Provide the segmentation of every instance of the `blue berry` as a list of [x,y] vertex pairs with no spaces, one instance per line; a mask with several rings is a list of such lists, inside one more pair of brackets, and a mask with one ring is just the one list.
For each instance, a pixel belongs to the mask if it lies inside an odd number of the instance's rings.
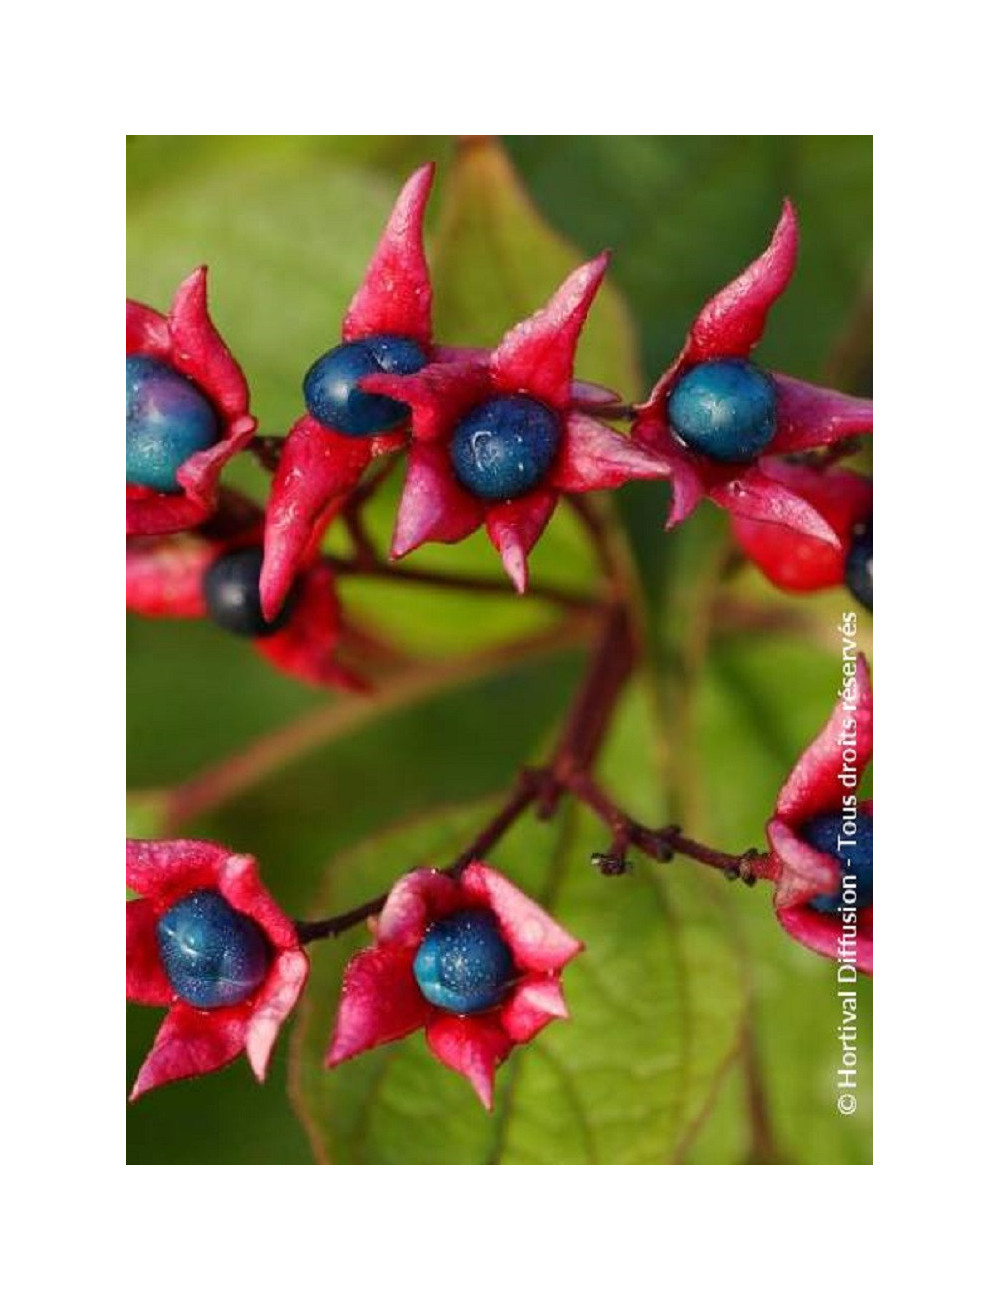
[[193,453],[207,449],[219,439],[220,427],[215,408],[196,385],[164,362],[150,356],[135,354],[126,357],[126,479],[129,484],[150,488],[163,493],[178,493],[177,471]]
[[869,519],[857,529],[847,555],[845,570],[845,581],[848,588],[862,605],[871,612],[873,607],[872,528],[872,520]]
[[237,911],[215,890],[200,890],[184,897],[161,916],[156,928],[161,960],[172,988],[181,999],[198,1008],[208,1009],[235,1005],[247,999],[265,980],[271,961],[270,947],[261,929],[251,918]]
[[264,618],[261,606],[259,584],[263,558],[263,549],[258,546],[225,553],[206,570],[201,583],[208,615],[219,626],[237,635],[257,638],[271,636],[287,625],[295,606],[298,593],[293,589],[275,620],[269,623]]
[[[854,875],[857,897],[855,905],[860,909],[872,906],[873,886],[873,819],[870,813],[859,810],[856,814],[856,829],[848,836],[854,843],[838,846],[838,840],[844,838],[845,823],[840,813],[823,814],[810,820],[800,830],[801,837],[818,850],[832,855],[839,860],[842,880],[845,875]],[[836,913],[842,901],[840,892],[814,896],[809,905],[819,912]]]
[[358,385],[359,380],[378,373],[406,375],[419,371],[428,363],[428,356],[420,344],[406,337],[391,335],[373,335],[365,339],[340,345],[320,357],[307,372],[303,386],[307,408],[315,419],[329,429],[353,437],[365,437],[392,428],[408,417],[409,407],[393,399],[363,391]]
[[481,910],[468,910],[455,913],[434,923],[428,930],[414,958],[413,971],[423,996],[434,1005],[461,1015],[485,1011],[495,1006],[502,1000],[515,971],[512,955],[499,931],[493,913]]
[[456,427],[450,443],[451,462],[458,481],[475,497],[495,501],[507,500],[523,496],[539,484],[555,459],[560,439],[559,417],[545,405],[527,396],[495,397],[473,409]]
[[752,460],[768,446],[775,434],[777,402],[775,387],[769,376],[748,361],[734,358],[706,362],[695,366],[681,377],[670,396],[667,407],[668,420],[676,436],[690,449],[712,459],[725,462],[744,462]]

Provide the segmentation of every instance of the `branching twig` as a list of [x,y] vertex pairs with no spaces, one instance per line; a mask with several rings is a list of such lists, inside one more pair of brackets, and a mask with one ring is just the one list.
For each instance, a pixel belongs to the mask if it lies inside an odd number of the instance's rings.
[[[602,614],[601,629],[589,664],[549,763],[540,769],[524,769],[503,805],[470,844],[442,871],[456,879],[471,862],[486,854],[531,806],[536,806],[540,819],[552,817],[562,795],[571,795],[590,808],[612,831],[610,850],[592,856],[605,875],[621,875],[628,867],[626,852],[633,847],[661,863],[679,853],[747,884],[755,883],[754,865],[760,856],[753,849],[739,856],[721,852],[683,835],[678,826],[652,829],[633,820],[594,780],[590,772],[638,658],[638,645],[627,603],[628,576],[617,556],[606,523],[597,509],[582,496],[569,495],[566,499],[587,531],[610,592],[604,601],[541,583],[531,585],[530,595],[564,609],[569,614]],[[339,577],[367,577],[468,592],[500,594],[511,590],[504,579],[388,565],[378,553],[363,520],[364,507],[394,468],[394,457],[389,457],[354,491],[340,513],[354,548],[350,558],[324,557],[323,562]],[[240,786],[242,774],[224,768],[201,777],[175,793],[171,811],[174,821],[183,820]],[[382,910],[388,896],[383,894],[350,910],[320,920],[296,922],[301,943],[336,937]],[[276,468],[282,439],[257,437],[250,448],[265,468]],[[606,419],[632,415],[630,406],[603,409]],[[279,761],[296,749],[297,735],[279,749]]]
[[[613,832],[610,852],[593,854],[593,861],[605,875],[621,875],[627,868],[626,850],[632,846],[659,862],[668,862],[678,853],[752,886],[756,880],[754,867],[760,856],[754,849],[738,856],[716,850],[682,834],[679,827],[649,828],[634,820],[594,781],[589,772],[635,661],[625,608],[614,604],[607,611],[603,632],[550,763],[543,768],[525,769],[502,807],[461,854],[444,869],[445,874],[457,878],[468,864],[487,853],[531,806],[536,805],[541,818],[552,816],[561,795],[570,794],[592,809]],[[348,911],[317,921],[297,923],[302,943],[335,936],[382,910],[387,896],[383,895]]]
[[[489,851],[535,800],[543,786],[543,774],[526,769],[521,775],[505,804],[462,854],[461,853],[442,873],[456,879],[470,863]],[[320,939],[336,937],[348,929],[381,911],[389,895],[384,894],[349,911],[318,921],[297,922],[296,926],[300,942],[304,944]]]

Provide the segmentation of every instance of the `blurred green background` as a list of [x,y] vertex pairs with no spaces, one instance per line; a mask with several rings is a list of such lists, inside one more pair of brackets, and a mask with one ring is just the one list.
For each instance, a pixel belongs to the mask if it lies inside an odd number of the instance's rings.
[[[609,245],[615,252],[611,278],[584,336],[580,372],[638,399],[677,350],[696,309],[765,246],[787,193],[801,218],[800,270],[772,315],[759,357],[764,365],[864,394],[870,391],[871,138],[863,137],[650,137],[411,138],[407,137],[133,137],[129,142],[128,294],[162,308],[191,267],[208,262],[213,316],[248,375],[263,432],[282,433],[301,410],[301,374],[332,343],[402,178],[428,157],[440,164],[429,216],[438,339],[483,344],[542,303],[571,265]],[[692,864],[639,865],[620,881],[596,877],[587,862],[607,837],[585,814],[568,809],[554,825],[522,824],[493,854],[493,863],[545,902],[589,947],[565,977],[573,1017],[513,1056],[499,1074],[496,1113],[482,1113],[467,1084],[433,1062],[417,1036],[328,1072],[321,1069],[343,963],[364,933],[316,947],[308,995],[282,1039],[266,1086],[256,1086],[243,1060],[223,1073],[153,1092],[127,1112],[130,1163],[477,1162],[870,1163],[871,986],[862,987],[860,1110],[845,1119],[835,1109],[839,1014],[832,966],[790,942],[773,918],[768,887],[728,886]],[[204,624],[129,619],[129,779],[134,833],[162,834],[167,793],[249,748],[250,757],[223,802],[204,806],[179,829],[256,854],[271,890],[293,915],[356,904],[418,862],[441,863],[461,847],[523,762],[546,752],[584,660],[583,640],[510,658],[498,646],[552,629],[553,617],[533,601],[421,591],[353,580],[341,588],[349,613],[387,635],[410,656],[394,686],[367,702],[332,698],[277,675],[249,647]],[[649,660],[622,708],[600,774],[639,817],[678,820],[703,839],[734,851],[763,843],[763,825],[785,773],[828,715],[838,683],[837,622],[847,594],[786,598],[733,558],[724,515],[706,506],[680,531],[665,537],[666,488],[641,484],[616,495],[614,505],[635,565]],[[587,588],[593,565],[573,517],[561,509],[533,555],[533,575]],[[496,574],[494,554],[479,536],[455,548],[426,547],[416,563]],[[128,1008],[128,1077],[133,1078],[163,1013]],[[387,540],[398,482],[374,503],[375,530]],[[267,488],[259,469],[239,463],[229,480],[260,497]]]

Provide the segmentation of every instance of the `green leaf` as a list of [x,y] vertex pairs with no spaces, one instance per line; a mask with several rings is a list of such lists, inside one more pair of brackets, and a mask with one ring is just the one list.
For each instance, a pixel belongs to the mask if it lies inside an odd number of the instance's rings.
[[289,159],[318,171],[330,172],[343,165],[379,172],[395,179],[450,148],[450,137],[308,136],[218,136],[127,136],[128,190],[130,201],[141,200],[146,193],[161,191],[177,182],[238,162],[254,166],[263,158],[279,161]]
[[[569,272],[606,246],[601,242],[584,241],[581,252],[546,223],[500,145],[493,138],[477,137],[463,143],[447,176],[435,248],[436,325],[442,340],[465,345],[494,346],[510,327],[541,308]],[[582,377],[628,392],[636,388],[637,374],[634,335],[627,307],[613,284],[605,283],[590,313],[578,354],[578,372]]]
[[515,137],[506,142],[544,214],[586,247],[613,246],[617,276],[640,325],[647,384],[674,358],[698,309],[766,246],[786,195],[795,203],[802,227],[799,265],[793,282],[771,315],[759,356],[765,365],[806,378],[818,378],[866,282],[871,256],[871,137],[688,136]]
[[[639,1163],[671,1161],[682,1152],[739,1041],[745,1005],[740,958],[716,890],[692,869],[640,865],[630,877],[611,881],[592,871],[589,853],[606,845],[607,834],[589,814],[573,807],[545,826],[527,817],[511,831],[489,860],[553,912],[588,948],[563,974],[572,1021],[550,1027],[530,1046],[517,1050],[499,1074],[495,1112],[484,1113],[466,1081],[432,1059],[419,1034],[328,1071],[323,1066],[345,960],[366,937],[363,932],[313,949],[313,968],[293,1047],[292,1092],[318,1159],[335,1162],[418,1163]],[[377,892],[416,864],[441,865],[463,847],[490,815],[490,803],[461,808],[442,806],[335,859],[318,906],[337,911]],[[624,709],[605,760],[647,808],[659,802],[655,782],[636,758],[652,743],[650,707],[637,691]]]
[[145,839],[153,839],[163,836],[169,795],[163,791],[142,790],[128,793],[126,803],[126,834],[128,838]]

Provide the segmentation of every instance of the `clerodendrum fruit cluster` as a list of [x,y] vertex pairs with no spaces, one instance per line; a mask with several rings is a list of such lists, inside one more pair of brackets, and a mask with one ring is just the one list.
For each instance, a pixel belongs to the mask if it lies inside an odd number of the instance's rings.
[[[793,592],[843,584],[872,609],[872,482],[815,452],[872,431],[871,403],[767,371],[750,360],[772,306],[790,281],[797,253],[797,219],[787,203],[768,249],[700,310],[679,353],[638,407],[573,374],[578,339],[608,266],[606,252],[573,272],[534,316],[512,327],[491,351],[437,341],[421,227],[434,169],[425,165],[404,186],[336,341],[303,370],[304,412],[282,442],[264,510],[218,482],[228,460],[254,446],[256,427],[245,377],[209,318],[204,267],[182,282],[168,315],[127,302],[127,605],[147,617],[205,618],[253,643],[276,667],[310,682],[356,689],[366,685],[337,658],[343,624],[332,571],[322,552],[325,530],[350,503],[370,463],[389,452],[405,454],[406,471],[390,554],[397,560],[429,541],[456,543],[483,526],[516,590],[528,586],[528,558],[562,496],[616,488],[636,478],[670,482],[669,529],[683,522],[704,496],[729,513],[739,546],[775,584]],[[396,883],[373,925],[374,942],[349,962],[327,1062],[330,1066],[423,1027],[432,1053],[468,1078],[485,1105],[491,1104],[495,1071],[512,1049],[567,1012],[559,974],[583,946],[495,869],[474,860],[458,872],[410,871]],[[128,903],[128,997],[169,1009],[132,1093],[221,1067],[243,1051],[262,1079],[278,1030],[300,996],[309,969],[302,934],[261,885],[254,860],[212,843],[175,840],[128,843],[127,881],[140,896]],[[862,771],[871,757],[871,691],[867,666],[859,656],[857,677],[780,792],[755,873],[774,882],[777,917],[794,939],[833,957],[845,916],[840,883],[847,866],[858,883],[852,908],[862,968],[871,972],[871,804],[857,806],[857,845],[848,861],[840,836],[843,791],[837,780],[846,726]],[[628,435],[610,426],[630,416]]]

